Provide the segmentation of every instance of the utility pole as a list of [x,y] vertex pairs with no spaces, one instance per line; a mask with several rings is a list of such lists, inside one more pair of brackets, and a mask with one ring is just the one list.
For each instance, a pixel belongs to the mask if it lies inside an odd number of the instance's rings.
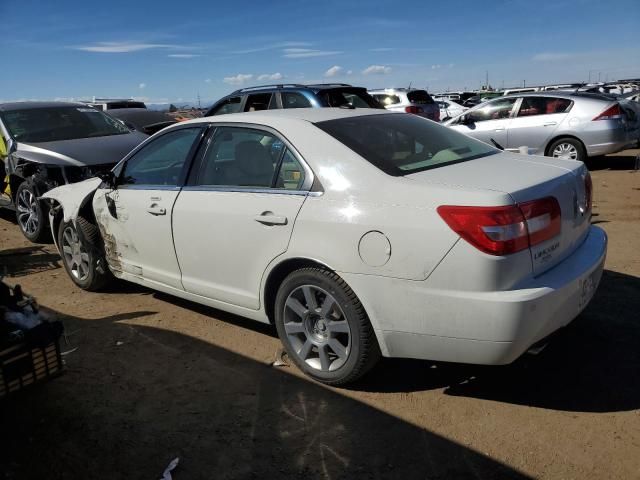
[[201,101],[200,96],[198,91],[197,95],[198,105],[198,109],[201,109]]
[[488,90],[489,86],[489,79],[488,70],[486,70],[486,77],[485,86],[485,90]]

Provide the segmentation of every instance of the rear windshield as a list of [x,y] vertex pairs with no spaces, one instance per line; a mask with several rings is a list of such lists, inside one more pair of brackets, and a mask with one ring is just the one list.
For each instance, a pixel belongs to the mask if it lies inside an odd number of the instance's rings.
[[407,93],[407,95],[409,102],[419,104],[433,104],[434,102],[433,98],[424,90],[414,90]]
[[401,100],[399,96],[390,94],[373,94],[373,97],[379,102],[383,105],[385,106],[397,104],[401,102]]
[[351,106],[357,108],[384,108],[379,102],[370,95],[369,95],[365,89],[355,88],[344,88],[340,89],[328,89],[319,91],[318,95],[328,107],[336,107]]
[[471,160],[500,152],[488,145],[443,126],[415,115],[390,113],[386,115],[371,115],[338,119],[320,122],[314,124],[319,128],[335,138],[349,148],[381,170],[392,176],[401,176],[429,169]]
[[19,142],[34,143],[116,135],[130,133],[129,129],[119,121],[91,107],[84,107],[67,106],[63,107],[54,107],[34,108],[2,112],[2,118],[11,135]]

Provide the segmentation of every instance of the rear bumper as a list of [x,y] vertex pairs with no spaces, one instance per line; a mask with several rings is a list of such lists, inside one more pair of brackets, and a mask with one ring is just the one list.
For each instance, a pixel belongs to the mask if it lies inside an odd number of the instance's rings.
[[425,283],[371,276],[343,274],[345,279],[360,297],[374,325],[384,356],[414,358],[453,362],[495,365],[511,363],[521,355],[533,344],[571,322],[589,303],[601,278],[606,254],[607,238],[603,230],[592,226],[583,244],[569,257],[552,269],[513,290],[488,292],[472,292],[426,288]]

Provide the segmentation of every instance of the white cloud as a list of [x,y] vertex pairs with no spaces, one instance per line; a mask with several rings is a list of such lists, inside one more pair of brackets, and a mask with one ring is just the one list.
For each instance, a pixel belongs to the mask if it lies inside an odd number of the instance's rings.
[[533,56],[532,61],[558,61],[567,59],[571,57],[572,55],[565,53],[558,52],[554,53],[548,52],[540,53]]
[[329,51],[312,49],[304,48],[287,48],[283,50],[283,57],[288,58],[307,58],[325,56],[335,55],[343,53],[342,51]]
[[181,48],[175,45],[164,44],[125,42],[98,42],[94,44],[77,46],[71,47],[72,49],[90,52],[107,53],[127,53],[153,49],[164,49]]
[[352,70],[348,70],[347,73],[347,75],[350,75],[354,72]]
[[224,77],[223,82],[232,85],[241,85],[250,80],[254,77],[253,74],[242,74],[240,73],[236,75],[228,77]]
[[140,83],[139,85],[139,89],[145,89],[147,85],[145,84],[147,83]]
[[388,52],[396,50],[394,49],[396,48],[383,47],[379,48],[373,48],[368,51],[375,52]]
[[313,44],[306,42],[280,42],[282,43],[277,43],[259,47],[243,49],[230,52],[233,54],[247,54],[261,52],[276,49],[294,47],[308,47]]
[[212,79],[211,81],[211,78],[207,78],[206,80],[205,78],[205,83],[211,83]]
[[331,67],[324,73],[325,78],[326,77],[333,77],[339,74],[343,71],[343,67],[336,65],[335,65]]
[[281,73],[277,72],[276,73],[270,74],[262,74],[257,77],[258,80],[271,80],[273,81],[282,79],[284,77]]
[[371,65],[362,71],[363,75],[376,74],[388,74],[392,71],[391,67],[380,65]]
[[202,55],[194,54],[169,54],[168,57],[175,58],[192,58],[199,57]]

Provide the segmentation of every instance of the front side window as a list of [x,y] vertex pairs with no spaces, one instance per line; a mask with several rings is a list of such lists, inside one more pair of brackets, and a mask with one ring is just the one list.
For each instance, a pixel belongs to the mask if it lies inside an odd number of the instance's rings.
[[311,103],[303,94],[295,92],[282,92],[281,94],[283,106],[284,109],[293,108],[307,108],[312,107]]
[[98,110],[87,106],[64,106],[26,109],[2,112],[2,119],[9,132],[16,141],[27,143],[35,143],[126,134],[130,132],[128,128],[120,122]]
[[514,105],[517,99],[515,98],[505,98],[490,102],[481,106],[478,108],[473,110],[467,114],[468,121],[472,123],[490,120],[504,119],[509,118]]
[[121,184],[126,185],[156,185],[173,186],[177,185],[178,180],[191,150],[201,131],[199,128],[186,128],[167,133],[151,141],[129,159],[124,166]]
[[207,186],[258,188],[272,188],[290,190],[297,190],[301,189],[305,179],[304,170],[296,158],[279,138],[270,132],[256,129],[237,127],[221,127],[216,130],[213,139],[204,156],[196,182],[198,185]]
[[520,117],[549,114],[564,113],[568,111],[572,103],[571,100],[561,98],[545,97],[523,97],[517,116]]
[[431,121],[413,115],[401,114],[387,114],[385,115],[369,115],[318,122],[316,126],[339,141],[379,169],[392,176],[401,176],[429,169],[491,155],[500,152],[486,144]]
[[240,112],[242,96],[237,96],[235,97],[231,97],[225,100],[212,111],[209,115],[219,115]]

